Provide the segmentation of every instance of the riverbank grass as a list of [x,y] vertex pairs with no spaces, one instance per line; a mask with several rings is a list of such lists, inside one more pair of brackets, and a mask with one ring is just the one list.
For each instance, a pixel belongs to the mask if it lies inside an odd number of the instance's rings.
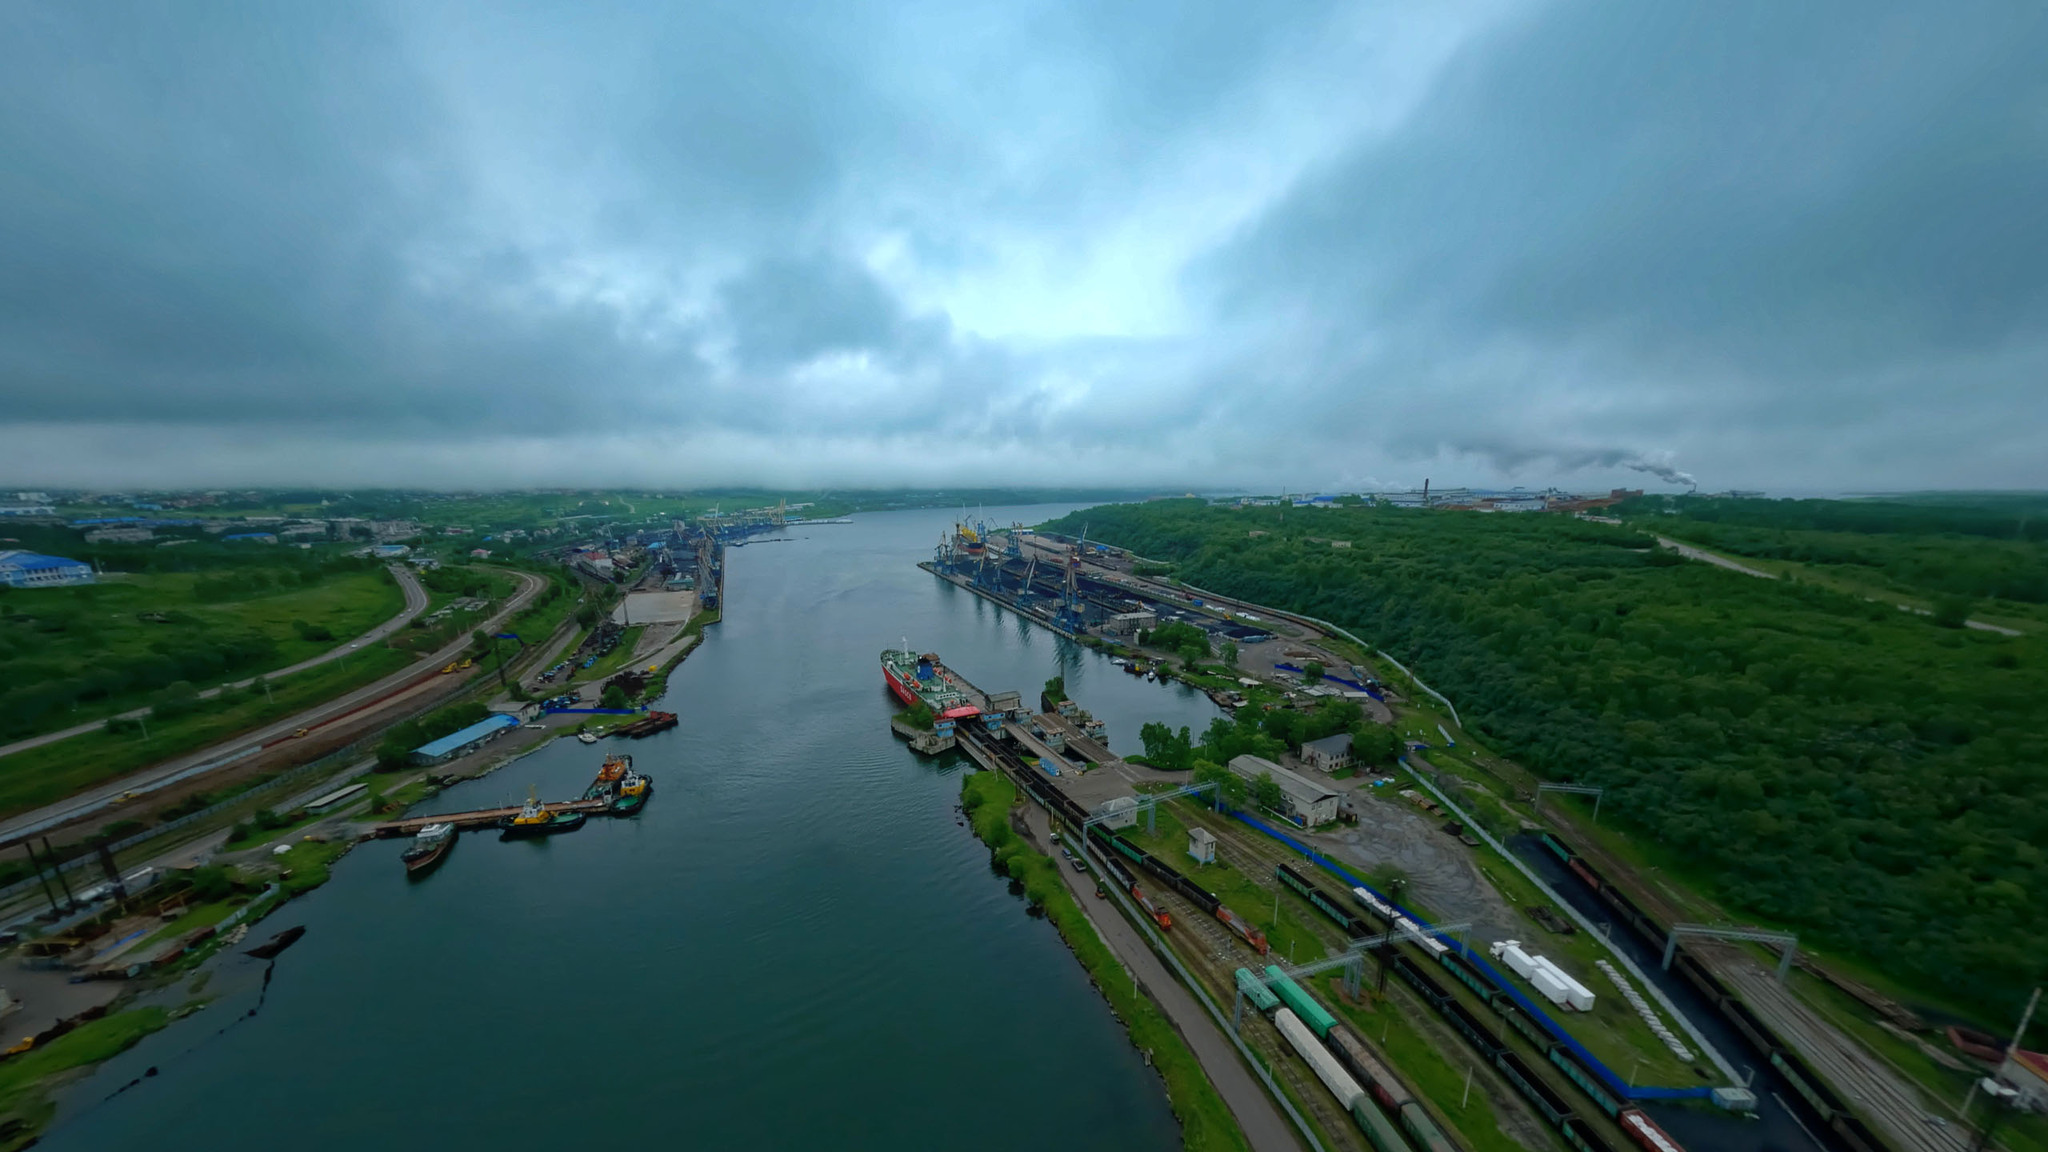
[[169,1011],[159,1006],[122,1011],[87,1023],[41,1047],[0,1063],[0,1152],[9,1152],[33,1142],[55,1111],[47,1092],[53,1078],[75,1069],[98,1064],[122,1052],[169,1022]]
[[1009,813],[1017,801],[1016,787],[999,773],[980,771],[964,777],[961,801],[978,836],[989,846],[999,866],[1024,884],[1027,899],[1042,908],[1128,1029],[1134,1046],[1148,1053],[1166,1085],[1171,1107],[1181,1124],[1184,1148],[1191,1152],[1223,1152],[1249,1148],[1235,1120],[1177,1031],[1151,999],[1134,992],[1123,968],[1073,898],[1053,860],[1029,847],[1010,826]]

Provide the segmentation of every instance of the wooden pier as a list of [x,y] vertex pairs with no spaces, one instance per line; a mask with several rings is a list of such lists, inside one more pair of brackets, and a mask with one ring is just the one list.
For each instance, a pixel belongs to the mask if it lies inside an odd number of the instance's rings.
[[[454,824],[458,830],[471,830],[493,826],[506,817],[515,816],[523,811],[523,804],[505,807],[407,818],[376,824],[372,830],[373,838],[386,838],[414,835],[429,824],[444,823]],[[602,813],[610,808],[612,801],[608,798],[545,803],[544,808],[551,813]]]

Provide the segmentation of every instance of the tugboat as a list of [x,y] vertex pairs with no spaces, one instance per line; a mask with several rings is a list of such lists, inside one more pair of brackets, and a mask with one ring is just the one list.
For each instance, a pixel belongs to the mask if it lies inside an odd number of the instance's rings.
[[613,798],[617,793],[619,784],[631,771],[632,760],[630,754],[612,753],[606,756],[598,773],[581,798],[587,801]]
[[617,786],[617,790],[611,809],[612,815],[623,816],[635,815],[643,808],[651,792],[651,778],[633,771],[629,766]]
[[506,817],[499,824],[504,840],[548,835],[576,830],[584,824],[587,818],[584,813],[556,813],[537,800],[537,793],[530,791],[529,798],[520,813]]
[[400,856],[410,877],[422,876],[439,865],[452,847],[457,837],[457,831],[453,823],[434,823],[421,827],[412,843]]

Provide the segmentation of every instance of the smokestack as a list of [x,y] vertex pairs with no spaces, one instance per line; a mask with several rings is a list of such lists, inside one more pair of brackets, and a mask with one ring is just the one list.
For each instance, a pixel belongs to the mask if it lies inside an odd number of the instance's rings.
[[1429,506],[1429,488],[1430,482],[1429,478],[1425,478],[1425,482],[1423,490],[1423,499],[1425,508]]

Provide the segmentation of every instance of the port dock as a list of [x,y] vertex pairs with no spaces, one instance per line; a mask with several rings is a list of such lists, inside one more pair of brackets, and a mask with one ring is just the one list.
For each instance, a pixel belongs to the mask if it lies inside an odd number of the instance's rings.
[[[504,818],[518,815],[523,809],[522,804],[463,812],[412,817],[380,823],[374,826],[371,832],[372,838],[390,838],[414,835],[429,824],[444,823],[453,824],[460,831],[472,830],[494,826]],[[612,801],[608,797],[595,799],[546,803],[545,807],[549,812],[599,814],[611,809]]]

